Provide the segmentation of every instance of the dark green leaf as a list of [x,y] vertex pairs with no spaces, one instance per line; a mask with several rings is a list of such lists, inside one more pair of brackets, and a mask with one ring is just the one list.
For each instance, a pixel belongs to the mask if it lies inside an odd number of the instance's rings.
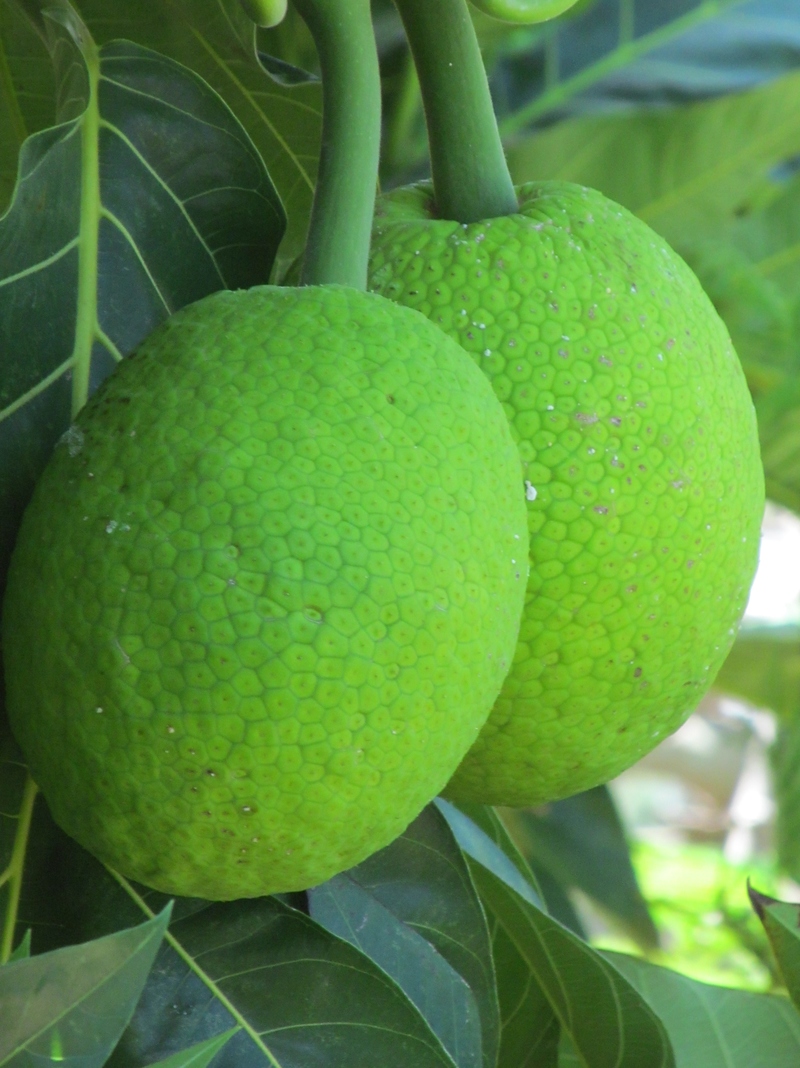
[[494,811],[487,806],[465,804],[459,808],[442,798],[437,798],[435,804],[447,821],[461,849],[469,856],[484,866],[529,902],[540,907],[542,899],[529,868]]
[[641,1068],[645,1064],[654,1068],[673,1068],[675,1061],[669,1039],[657,1016],[623,976],[599,954],[556,921],[521,897],[482,865],[472,864],[473,876],[486,905],[530,967],[561,1025],[589,1068]]
[[[241,1029],[218,1054],[213,1068],[376,1068],[454,1068],[435,1036],[396,984],[357,949],[332,935],[305,914],[272,897],[223,903],[178,898],[165,941],[132,1019],[110,1061],[109,1068],[140,1068],[238,1025]],[[160,908],[165,896],[116,881],[86,852],[59,832],[53,835],[50,854],[33,887],[29,887],[23,915],[34,928],[34,948],[102,935]]]
[[780,901],[762,894],[748,885],[749,895],[754,908],[763,925],[771,946],[786,988],[796,1008],[800,1008],[800,905]]
[[358,948],[394,979],[423,1016],[457,1068],[478,1068],[482,1061],[480,1020],[475,999],[467,984],[424,938],[402,922],[345,873],[308,892],[310,915],[325,928]]
[[279,85],[292,86],[307,84],[320,81],[317,76],[277,57],[258,51],[258,58],[261,65],[273,80]]
[[187,1049],[178,1052],[154,1064],[146,1066],[149,1068],[205,1068],[217,1054],[241,1028],[235,1027],[219,1035],[196,1044]]
[[237,0],[157,0],[133,4],[128,0],[76,0],[82,16],[100,45],[122,36],[174,58],[201,76],[220,94],[254,142],[275,183],[289,217],[289,230],[281,252],[281,261],[292,262],[302,250],[311,205],[319,151],[321,114],[321,93],[319,83],[309,82],[289,86],[279,84],[263,71],[256,51],[256,30]]
[[22,148],[21,179],[8,213],[0,222],[0,315],[4,339],[0,352],[0,570],[2,574],[21,510],[53,444],[94,387],[151,329],[178,308],[219,288],[245,286],[266,281],[284,226],[283,213],[266,170],[247,134],[215,93],[194,74],[169,59],[127,42],[109,43],[98,53],[66,1],[60,0],[45,21],[71,111],[80,110],[79,117],[31,137]]
[[11,3],[0,3],[0,214],[4,211],[10,199],[16,178],[19,151],[27,136],[52,124],[54,115],[54,97],[52,64],[43,43],[17,6]]
[[0,1034],[0,1064],[9,1068],[26,1068],[44,1060],[67,1060],[73,1058],[84,1068],[99,1068],[104,1064],[130,1019],[166,929],[171,909],[167,905],[160,914],[134,928],[117,932],[97,940],[10,963],[0,969],[0,1004],[3,1008],[3,1028]]
[[457,1063],[480,1063],[482,1039],[484,1064],[492,1068],[496,1062],[499,1024],[490,942],[483,911],[465,862],[446,821],[433,805],[428,807],[395,842],[338,878],[309,893],[310,914],[341,937],[356,944],[397,981],[428,1022]]
[[[548,1068],[555,1063],[559,1031],[558,1021],[528,962],[487,901],[484,899],[494,955],[501,1023],[499,1068]],[[493,808],[476,804],[464,804],[459,808],[440,798],[435,803],[447,820],[463,851],[534,905],[543,903],[541,892],[528,865]]]
[[654,948],[658,942],[657,932],[637,882],[623,828],[607,786],[601,786],[536,810],[506,810],[504,818],[527,859],[536,859],[562,886],[579,888],[620,922],[629,934],[645,948]]
[[497,1068],[555,1068],[558,1052],[560,1025],[531,967],[492,910],[486,908],[491,931],[501,1015],[501,1041]]
[[708,985],[669,970],[623,954],[607,953],[605,957],[639,992],[663,1022],[673,1044],[677,1068],[795,1068],[800,1061],[800,1017],[787,998]]
[[21,940],[12,953],[9,959],[9,963],[18,960],[26,959],[30,956],[31,934],[30,928],[28,929]]

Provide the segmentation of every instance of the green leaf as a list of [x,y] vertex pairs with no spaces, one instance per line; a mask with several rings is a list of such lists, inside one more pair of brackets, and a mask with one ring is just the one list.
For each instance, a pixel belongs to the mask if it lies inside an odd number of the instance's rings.
[[264,73],[256,52],[256,30],[237,0],[158,0],[133,4],[128,0],[77,0],[81,15],[100,44],[122,36],[172,57],[204,78],[223,98],[252,139],[267,166],[289,216],[289,230],[281,250],[281,262],[290,263],[298,256],[304,243],[315,180],[319,152],[321,117],[321,87],[313,81],[292,85],[280,84]]
[[30,957],[31,935],[31,930],[28,929],[21,940],[12,953],[9,959],[9,963],[18,960],[22,960]]
[[657,932],[637,882],[623,828],[607,786],[600,786],[568,799],[556,802],[536,810],[507,810],[503,817],[527,859],[536,859],[563,886],[580,889],[620,922],[626,931],[645,948],[654,948],[658,943]]
[[604,957],[633,985],[663,1022],[674,1047],[677,1068],[795,1068],[800,1061],[800,1017],[787,998],[708,985],[669,970],[623,954],[605,953]]
[[32,137],[23,146],[19,183],[9,211],[0,222],[0,316],[5,337],[0,356],[0,577],[4,571],[19,516],[56,439],[102,378],[159,323],[178,308],[220,288],[264,283],[284,228],[284,215],[266,170],[248,136],[218,96],[200,78],[171,60],[127,42],[112,42],[98,51],[66,0],[59,0],[44,19],[69,109],[81,115]]
[[758,892],[748,885],[748,891],[751,902],[766,932],[785,986],[796,1008],[800,1008],[800,929],[800,905],[780,901]]
[[[548,1068],[556,1063],[559,1031],[558,1021],[528,962],[484,898],[494,958],[501,1026],[498,1068]],[[533,905],[541,905],[543,900],[539,886],[530,868],[493,808],[476,804],[463,804],[458,808],[440,797],[434,802],[444,817],[464,853]]]
[[621,116],[569,120],[514,145],[509,152],[509,163],[516,181],[561,178],[592,186],[629,208],[680,249],[683,244],[696,242],[701,236],[716,235],[777,164],[800,153],[800,74],[793,73],[752,91],[678,109]]
[[79,1059],[83,1068],[100,1068],[109,1056],[131,1016],[168,924],[171,908],[167,905],[159,915],[136,927],[93,941],[10,963],[0,969],[0,1003],[3,1007],[4,1026],[0,1038],[0,1065],[10,1068],[26,1068],[42,1058],[56,1060]]
[[422,936],[398,920],[396,916],[345,873],[308,892],[311,917],[334,934],[355,946],[393,978],[419,1011],[458,1068],[478,1068],[482,1063],[480,1020],[475,999],[467,984]]
[[148,1068],[205,1068],[234,1035],[239,1033],[240,1027],[234,1027],[216,1036],[193,1045],[147,1067]]
[[499,1024],[490,940],[483,911],[465,861],[447,823],[434,806],[429,806],[397,840],[359,865],[308,893],[311,917],[367,954],[400,985],[428,1022],[457,1064],[484,1064],[489,1068],[496,1064]]
[[641,1068],[645,1064],[654,1068],[673,1068],[675,1061],[670,1041],[658,1017],[614,966],[556,921],[522,898],[482,865],[472,864],[473,877],[485,904],[530,967],[561,1025],[589,1068]]
[[[454,1068],[435,1035],[393,980],[353,946],[331,934],[305,914],[272,896],[224,903],[177,898],[167,936],[130,1022],[107,1068],[140,1068],[236,1026],[241,1029],[217,1055],[213,1068],[333,1068],[343,1064],[350,1068]],[[34,892],[29,892],[25,917],[34,927],[34,943],[40,946],[106,934],[160,909],[166,897],[112,877],[91,855],[57,831]]]
[[454,836],[464,853],[484,866],[531,904],[541,907],[542,898],[532,873],[517,847],[506,831],[494,810],[488,806],[465,804],[458,807],[440,797],[434,802],[447,821]]
[[23,142],[29,135],[52,124],[54,116],[54,93],[52,64],[43,43],[18,7],[11,3],[0,3],[0,214],[4,211],[10,199],[15,182],[19,152]]
[[497,984],[501,1015],[501,1039],[498,1068],[555,1068],[558,1055],[560,1024],[530,965],[493,911],[487,907],[497,978]]

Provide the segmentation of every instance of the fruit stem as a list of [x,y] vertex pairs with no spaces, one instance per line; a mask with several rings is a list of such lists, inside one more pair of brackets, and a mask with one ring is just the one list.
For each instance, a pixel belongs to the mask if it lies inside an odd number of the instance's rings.
[[403,21],[419,76],[427,126],[436,207],[440,217],[465,223],[511,214],[518,210],[517,198],[505,158],[477,37],[465,0],[394,0]]
[[295,7],[308,26],[318,50],[323,86],[323,119],[320,163],[301,278],[302,285],[337,283],[365,290],[378,167],[380,140],[380,77],[369,0],[294,0]]
[[11,858],[8,866],[0,876],[0,887],[7,881],[9,886],[2,940],[0,940],[0,965],[7,963],[13,951],[13,943],[17,922],[18,909],[22,883],[25,857],[35,799],[39,789],[29,774],[24,786]]

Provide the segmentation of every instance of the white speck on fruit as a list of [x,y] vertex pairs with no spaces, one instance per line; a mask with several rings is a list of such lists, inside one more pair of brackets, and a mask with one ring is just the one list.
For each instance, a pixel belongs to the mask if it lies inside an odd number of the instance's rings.
[[70,456],[73,457],[80,453],[84,444],[84,434],[81,428],[73,424],[68,429],[61,437],[58,444],[66,445]]
[[103,711],[103,707],[97,706],[95,710],[96,714],[102,714],[104,710]]
[[525,493],[527,501],[532,501],[536,500],[538,494],[536,489],[529,480],[525,480]]
[[107,533],[111,534],[115,531],[118,525],[117,520],[110,520],[107,524],[105,529]]

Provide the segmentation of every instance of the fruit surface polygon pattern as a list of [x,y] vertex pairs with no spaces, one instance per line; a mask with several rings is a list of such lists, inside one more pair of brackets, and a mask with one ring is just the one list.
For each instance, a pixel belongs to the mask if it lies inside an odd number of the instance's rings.
[[513,656],[527,577],[526,513],[519,457],[501,407],[473,361],[422,316],[370,294],[328,286],[218,293],[177,313],[104,383],[60,442],[26,513],[12,564],[3,623],[11,724],[58,823],[95,854],[125,874],[164,891],[217,900],[314,886],[393,840],[444,785],[484,723]]
[[531,568],[515,661],[487,725],[445,792],[456,799],[520,806],[563,797],[607,780],[635,761],[680,724],[713,680],[733,640],[757,562],[764,489],[754,414],[744,377],[724,325],[688,266],[647,225],[596,191],[563,182],[540,182],[519,187],[520,213],[469,225],[434,218],[430,185],[400,189],[378,200],[369,285],[385,296],[421,311],[461,344],[488,376],[508,416],[521,454],[526,482]]

